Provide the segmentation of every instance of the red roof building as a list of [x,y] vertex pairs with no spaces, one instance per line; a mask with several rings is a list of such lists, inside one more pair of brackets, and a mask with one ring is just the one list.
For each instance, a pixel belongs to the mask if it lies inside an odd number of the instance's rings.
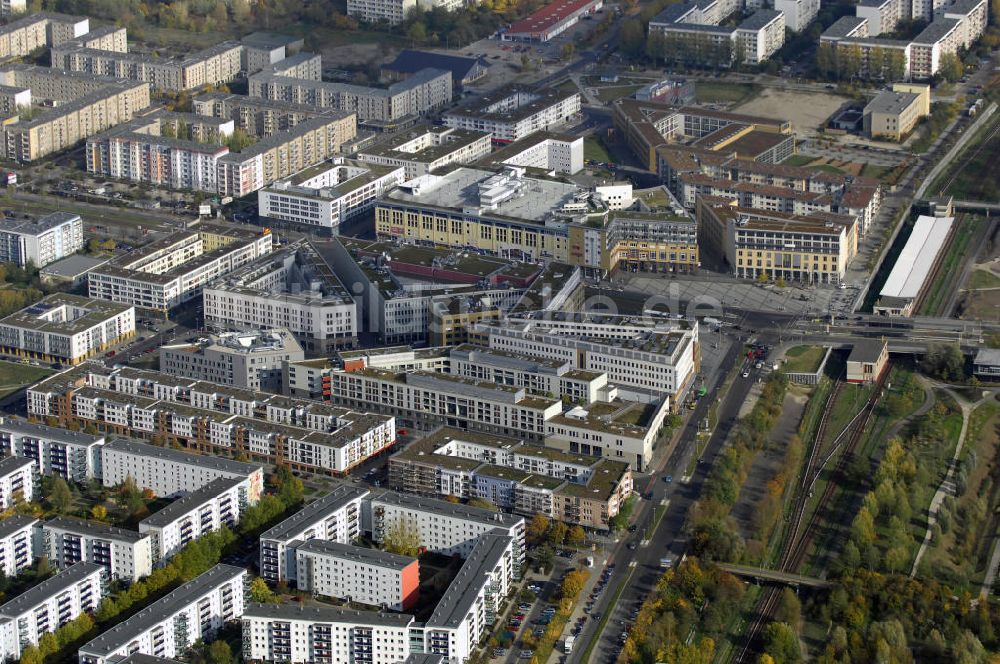
[[577,23],[582,16],[594,13],[603,6],[603,0],[556,0],[526,18],[512,24],[503,36],[503,40],[516,41],[537,41],[544,42],[549,40]]

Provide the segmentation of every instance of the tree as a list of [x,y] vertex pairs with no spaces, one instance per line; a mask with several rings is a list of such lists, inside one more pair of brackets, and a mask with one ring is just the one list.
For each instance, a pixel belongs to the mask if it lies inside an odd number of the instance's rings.
[[407,556],[415,556],[419,553],[421,545],[420,532],[415,522],[401,516],[390,523],[383,536],[383,549],[389,552]]
[[231,648],[227,642],[220,639],[211,643],[208,648],[207,659],[212,664],[234,664],[235,662]]
[[560,51],[560,55],[563,60],[569,60],[573,55],[575,51],[575,47],[572,42],[567,42],[561,47]]
[[101,521],[106,521],[108,516],[107,510],[105,506],[100,504],[96,504],[91,509],[91,516],[94,520]]
[[59,651],[59,645],[54,633],[52,632],[45,632],[39,639],[38,647],[40,655],[44,658],[50,657]]
[[49,497],[49,501],[53,509],[60,514],[66,514],[72,506],[73,500],[72,494],[68,485],[62,477],[56,477],[53,481]]
[[780,622],[772,622],[765,630],[764,638],[765,644],[765,652],[773,658],[776,664],[793,664],[801,660],[801,655],[798,637],[788,624]]
[[585,542],[586,538],[586,534],[582,527],[578,525],[576,525],[571,528],[567,534],[567,542],[572,545],[579,546]]
[[964,69],[961,61],[957,55],[953,53],[947,53],[940,56],[938,75],[947,81],[953,83],[961,79],[964,73]]
[[19,662],[22,664],[43,664],[43,658],[38,648],[33,645],[28,645],[22,652]]
[[280,599],[268,586],[266,582],[261,577],[255,577],[250,585],[250,593],[251,599],[255,602],[266,604],[271,603],[279,603]]
[[493,502],[483,498],[473,497],[468,500],[468,506],[488,510],[494,512],[499,512],[499,508]]
[[866,508],[862,506],[855,518],[852,524],[852,537],[860,549],[866,548],[874,543],[876,535],[874,520]]
[[560,546],[565,540],[569,530],[566,524],[560,521],[555,521],[552,525],[547,538],[550,543],[554,546]]
[[801,603],[794,590],[787,587],[783,589],[776,615],[776,620],[789,624],[793,629],[798,630],[798,626],[801,621]]
[[957,344],[934,344],[928,348],[921,366],[922,370],[934,377],[944,380],[959,380],[964,376],[965,358]]
[[620,47],[624,53],[632,57],[637,57],[642,54],[646,46],[646,38],[641,21],[636,18],[630,18],[622,23],[619,35]]
[[553,549],[547,544],[542,544],[535,548],[532,554],[532,556],[540,568],[547,573],[552,567],[555,555]]
[[536,544],[544,538],[550,527],[550,521],[547,517],[540,513],[536,513],[532,518],[527,527],[526,532],[526,537],[529,544]]

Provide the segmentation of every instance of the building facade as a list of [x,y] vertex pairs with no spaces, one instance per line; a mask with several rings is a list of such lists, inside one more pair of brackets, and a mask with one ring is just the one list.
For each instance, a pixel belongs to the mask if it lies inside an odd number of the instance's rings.
[[138,532],[114,527],[98,522],[59,517],[41,523],[42,551],[56,567],[65,568],[80,562],[90,562],[99,564],[106,570],[109,578],[132,583],[150,574],[152,570],[151,538]]
[[56,475],[81,485],[92,479],[100,479],[102,463],[101,449],[105,441],[104,436],[72,431],[63,428],[33,423],[20,419],[7,417],[0,424],[0,444],[5,454],[28,458],[36,462],[39,474]]
[[385,608],[395,611],[407,611],[417,603],[419,591],[419,563],[416,559],[368,548],[332,541],[313,539],[299,545],[295,549],[297,586],[299,590],[310,592],[314,595],[347,599],[354,602]]
[[209,381],[244,389],[280,392],[283,363],[305,359],[303,349],[287,329],[222,333],[195,343],[160,347],[160,370],[171,375]]
[[0,459],[0,509],[6,510],[22,502],[30,502],[36,499],[37,490],[35,486],[36,482],[37,465],[34,460],[26,457],[13,456]]
[[83,222],[79,215],[62,212],[54,212],[33,221],[17,221],[6,219],[0,222],[0,262],[14,263],[25,268],[29,263],[39,268],[80,251],[83,247]]
[[35,554],[35,546],[34,529],[39,522],[36,518],[15,515],[0,521],[0,568],[6,578],[13,578],[34,564]]
[[443,118],[447,126],[473,131],[487,132],[492,135],[494,142],[507,143],[519,140],[539,131],[546,131],[563,124],[580,112],[581,98],[579,92],[542,91],[518,87],[507,87],[479,97],[473,102],[445,113]]

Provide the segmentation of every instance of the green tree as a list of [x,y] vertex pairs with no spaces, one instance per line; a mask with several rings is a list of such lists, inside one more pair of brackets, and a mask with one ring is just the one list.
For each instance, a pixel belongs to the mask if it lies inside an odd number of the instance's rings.
[[586,533],[582,527],[578,525],[574,525],[568,532],[566,538],[567,543],[576,546],[582,545],[586,539]]
[[560,521],[554,521],[548,534],[548,541],[554,546],[558,546],[563,544],[567,536],[569,530],[566,524]]
[[383,548],[389,552],[407,556],[415,556],[420,552],[421,542],[419,528],[413,520],[400,516],[390,523],[383,536]]
[[499,512],[499,509],[493,502],[483,498],[477,497],[473,497],[468,500],[468,506],[488,510],[494,512]]
[[51,656],[58,652],[59,648],[58,640],[53,632],[46,632],[39,637],[38,648],[43,659]]
[[250,584],[250,596],[252,601],[264,604],[274,604],[280,602],[280,598],[270,589],[265,581],[259,577],[255,577]]
[[938,76],[951,83],[956,82],[961,79],[964,73],[964,69],[961,61],[957,55],[953,53],[947,53],[940,56]]
[[852,524],[852,538],[861,550],[874,544],[876,534],[874,520],[866,508],[862,506],[855,518]]
[[49,501],[53,509],[60,514],[66,514],[71,508],[73,501],[71,490],[65,480],[61,477],[56,477],[52,483],[51,491],[49,495]]
[[801,618],[801,603],[795,591],[787,587],[783,589],[778,608],[775,616],[776,620],[786,623],[792,627],[797,633]]
[[567,42],[561,47],[560,52],[561,59],[565,60],[569,60],[574,55],[575,51],[575,45],[571,42]]
[[235,660],[231,648],[227,642],[220,639],[211,643],[208,648],[207,659],[212,664],[235,664]]
[[619,35],[620,47],[623,52],[631,57],[637,57],[643,54],[646,47],[646,38],[642,24],[639,19],[631,18],[626,20],[622,23]]
[[544,538],[550,527],[550,521],[547,517],[540,513],[536,513],[532,518],[526,529],[526,537],[529,544],[536,544]]
[[788,624],[780,622],[771,622],[764,631],[765,652],[773,658],[776,664],[795,664],[801,660],[801,655],[798,636]]
[[535,548],[532,555],[538,566],[547,573],[552,567],[555,555],[552,547],[547,544],[542,544]]
[[20,664],[43,664],[43,657],[38,648],[33,645],[28,645],[22,652],[19,660]]
[[942,380],[959,380],[964,376],[965,358],[957,344],[934,344],[928,348],[921,366],[925,373]]

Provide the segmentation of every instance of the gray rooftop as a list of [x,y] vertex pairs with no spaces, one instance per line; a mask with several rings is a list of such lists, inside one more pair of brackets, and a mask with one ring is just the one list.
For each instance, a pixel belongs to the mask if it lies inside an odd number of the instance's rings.
[[148,459],[159,459],[181,464],[205,467],[243,477],[251,475],[263,467],[258,464],[247,463],[215,456],[194,454],[170,448],[157,446],[126,438],[117,438],[106,443],[107,448],[142,457]]
[[113,660],[114,664],[183,664],[178,660],[170,659],[139,653],[134,653],[122,659]]
[[868,20],[864,18],[852,15],[844,16],[838,19],[825,30],[822,34],[823,37],[832,38],[841,38],[845,37],[856,29]]
[[32,611],[40,604],[46,601],[75,584],[80,582],[96,572],[101,573],[105,568],[95,563],[85,562],[78,562],[52,577],[45,580],[0,606],[0,616],[15,618]]
[[960,22],[958,19],[948,18],[935,18],[911,43],[923,45],[932,45],[938,43],[957,28]]
[[197,490],[186,495],[170,503],[163,508],[141,521],[140,525],[144,524],[150,527],[164,527],[173,522],[184,515],[189,513],[210,500],[231,489],[246,480],[242,478],[233,478],[219,477],[206,484]]
[[79,276],[109,261],[111,257],[96,257],[79,254],[74,254],[48,265],[41,270],[41,275],[46,275],[71,279]]
[[943,10],[945,14],[967,15],[978,8],[987,4],[985,0],[956,0],[955,2]]
[[299,620],[321,623],[341,623],[365,625],[381,625],[391,627],[406,627],[413,622],[413,617],[405,614],[386,613],[370,611],[360,611],[331,606],[308,606],[297,603],[289,604],[266,604],[248,603],[243,615],[246,618],[259,618],[284,621]]
[[85,654],[106,657],[129,644],[135,638],[156,625],[172,617],[183,608],[196,601],[207,592],[231,580],[247,574],[246,569],[223,564],[218,564],[196,578],[182,585],[148,607],[119,624],[106,630],[97,637],[80,648],[80,655]]
[[260,540],[288,540],[295,539],[297,535],[314,524],[324,519],[331,513],[343,507],[353,501],[364,497],[370,493],[367,489],[346,484],[342,484],[329,493],[313,502],[308,504],[301,510],[265,532],[260,536]]
[[302,37],[296,37],[274,32],[262,31],[257,31],[243,37],[240,41],[243,45],[252,48],[271,49],[293,45],[302,41]]
[[760,9],[738,25],[738,29],[743,30],[757,30],[766,26],[783,13],[782,11],[771,9]]
[[371,502],[379,502],[396,506],[484,524],[495,524],[496,527],[509,528],[518,522],[524,521],[522,517],[502,512],[495,512],[462,504],[455,504],[447,501],[399,493],[388,490],[384,490],[372,495]]
[[38,519],[32,517],[17,515],[0,520],[0,540],[5,539],[17,532],[38,522]]
[[978,350],[974,360],[974,365],[996,366],[1000,366],[1000,349],[982,348]]
[[481,535],[472,551],[447,589],[426,624],[427,628],[443,627],[457,628],[469,613],[478,596],[478,590],[486,581],[487,577],[495,568],[512,543],[512,538],[498,529]]
[[0,425],[0,432],[5,432],[72,445],[83,446],[88,446],[96,444],[103,440],[103,436],[97,435],[92,435],[77,431],[76,432],[65,429],[39,424],[31,423],[24,420],[12,418],[5,418]]
[[917,94],[905,92],[901,92],[883,91],[870,100],[864,109],[864,113],[881,113],[898,115],[904,111],[921,97]]
[[65,212],[54,212],[37,219],[27,220],[12,220],[6,219],[0,220],[0,231],[4,232],[28,235],[36,235],[58,227],[66,223],[70,223],[81,219],[79,215]]
[[[129,305],[64,293],[54,293],[0,320],[0,325],[4,325],[46,333],[68,335],[86,331],[107,321],[133,308]],[[54,314],[53,311],[67,306],[63,313]]]
[[[476,97],[474,100],[458,108],[449,110],[444,116],[461,116],[515,122],[529,117],[580,93],[575,90],[561,91],[556,89],[544,90],[528,87],[508,86]],[[490,110],[504,100],[516,96],[525,96],[520,104],[513,108],[504,105],[501,110]]]
[[76,518],[59,516],[42,523],[42,527],[46,529],[53,529],[77,534],[88,537],[133,543],[139,542],[149,536],[135,531],[112,526],[99,522],[80,519]]
[[297,552],[311,553],[330,556],[353,561],[363,564],[402,570],[416,561],[416,559],[380,550],[327,540],[311,539],[295,548]]
[[870,340],[858,339],[853,342],[852,349],[848,358],[848,362],[859,362],[870,363],[876,361],[880,356],[886,344],[884,340]]
[[10,456],[0,460],[0,478],[19,470],[27,466],[33,466],[36,462],[32,459],[25,457]]

